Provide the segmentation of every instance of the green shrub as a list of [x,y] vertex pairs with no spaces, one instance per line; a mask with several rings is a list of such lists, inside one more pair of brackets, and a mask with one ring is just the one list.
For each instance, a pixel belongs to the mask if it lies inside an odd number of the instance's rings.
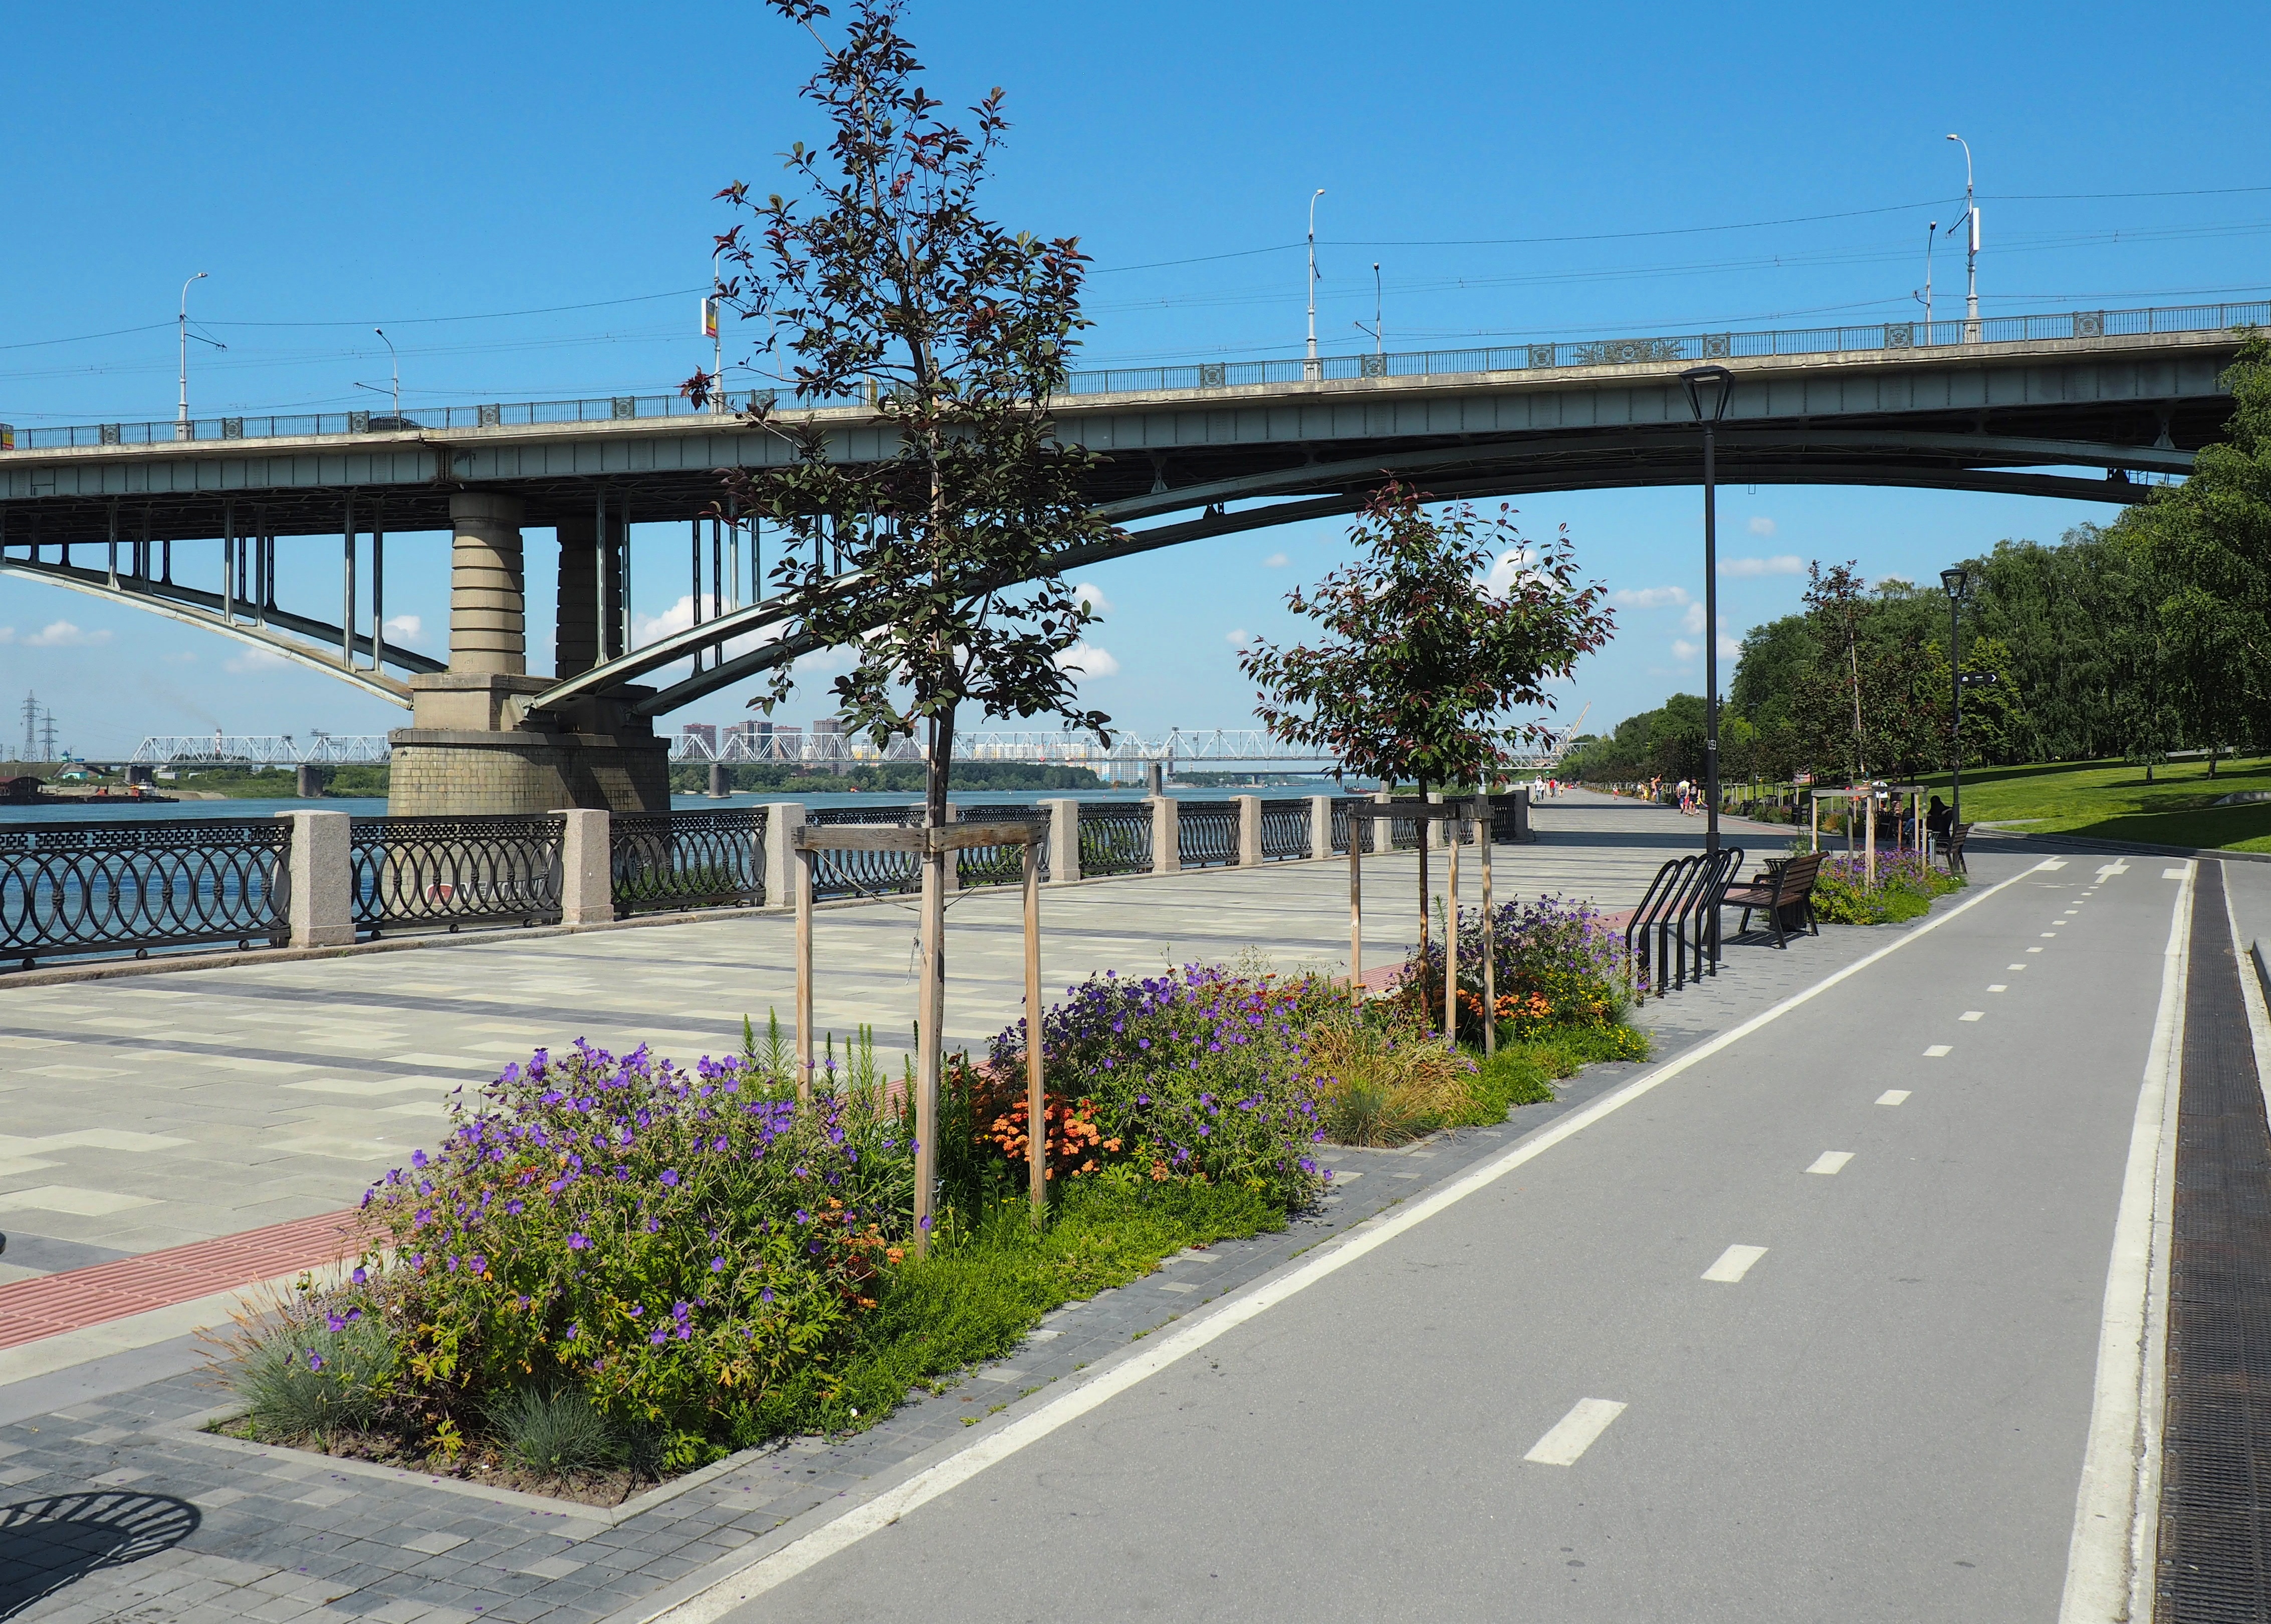
[[[1865,854],[1841,853],[1826,857],[1819,870],[1812,902],[1815,915],[1821,922],[1865,925],[1902,922],[1928,913],[1932,898],[1962,888],[1967,883],[1962,875],[1950,875],[1937,869],[1921,854],[1904,847],[1878,853],[1876,884],[1868,883]],[[1793,845],[1793,854],[1803,848]]]
[[338,1434],[366,1430],[376,1420],[396,1378],[398,1360],[393,1338],[382,1321],[352,1306],[327,1315],[302,1299],[236,1355],[227,1374],[231,1387],[247,1406],[249,1419],[263,1435],[326,1442]]
[[532,1388],[516,1390],[488,1403],[484,1412],[502,1452],[510,1463],[543,1478],[563,1479],[618,1464],[630,1454],[630,1443],[621,1429],[594,1408],[583,1392],[573,1389],[541,1390]]

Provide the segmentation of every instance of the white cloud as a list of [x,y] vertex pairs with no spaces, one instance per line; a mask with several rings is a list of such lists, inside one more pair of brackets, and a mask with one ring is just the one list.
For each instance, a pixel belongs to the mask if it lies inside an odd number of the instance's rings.
[[383,623],[383,629],[391,636],[406,638],[418,637],[423,626],[421,617],[414,615],[405,615],[388,618]]
[[1683,629],[1692,635],[1701,634],[1704,630],[1705,620],[1704,606],[1699,602],[1690,602],[1682,618]]
[[1626,589],[1612,592],[1609,600],[1617,607],[1638,609],[1652,609],[1670,606],[1685,606],[1690,602],[1690,595],[1686,588],[1677,585],[1637,589]]
[[1671,645],[1675,659],[1684,664],[1693,661],[1701,651],[1701,644],[1683,639],[1675,639]]
[[1115,607],[1102,589],[1091,582],[1080,582],[1072,588],[1072,594],[1076,600],[1094,615],[1100,617],[1111,614]]
[[1717,564],[1720,575],[1740,577],[1756,577],[1777,575],[1797,575],[1805,572],[1805,561],[1794,554],[1765,557],[1746,557],[1721,559]]
[[1740,653],[1740,644],[1737,639],[1722,632],[1718,639],[1720,658],[1724,659],[1739,658]]
[[1244,647],[1253,635],[1244,628],[1232,629],[1225,634],[1225,639],[1232,647]]
[[223,662],[223,669],[233,674],[242,674],[283,668],[289,663],[283,655],[264,648],[249,647]]
[[1485,587],[1493,596],[1505,597],[1516,582],[1526,578],[1533,573],[1534,554],[1528,548],[1515,548],[1500,556],[1493,564],[1484,582]]
[[[68,621],[58,620],[20,639],[24,645],[31,647],[86,647],[101,645],[110,641],[111,632],[107,629],[86,631]],[[12,627],[0,628],[0,644],[11,644],[20,641]]]
[[1273,554],[1263,561],[1265,567],[1271,568],[1282,568],[1290,564],[1290,557],[1281,551]]
[[1054,657],[1059,669],[1074,670],[1087,678],[1106,677],[1118,674],[1121,669],[1120,662],[1105,649],[1082,641]]
[[1762,537],[1770,537],[1776,533],[1777,526],[1775,519],[1765,516],[1754,516],[1748,521],[1748,528],[1751,533]]

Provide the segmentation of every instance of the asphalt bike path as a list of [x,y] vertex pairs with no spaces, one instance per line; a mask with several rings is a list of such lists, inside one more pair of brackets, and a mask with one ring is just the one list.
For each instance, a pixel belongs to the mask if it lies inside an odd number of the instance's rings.
[[2185,864],[2071,853],[2031,871],[1575,1131],[1392,1237],[895,1516],[830,1525],[668,1617],[833,1620],[919,1612],[935,1620],[1181,1618],[1739,1620],[2059,1618],[2092,1426],[2110,1266]]

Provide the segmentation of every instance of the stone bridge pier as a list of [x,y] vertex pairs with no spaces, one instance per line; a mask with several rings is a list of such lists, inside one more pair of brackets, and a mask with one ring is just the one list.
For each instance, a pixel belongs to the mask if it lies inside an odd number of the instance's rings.
[[[629,689],[605,697],[580,699],[561,712],[532,712],[528,702],[557,680],[527,672],[522,499],[502,492],[470,490],[450,496],[452,546],[450,653],[447,671],[412,676],[413,726],[393,731],[389,812],[399,816],[541,813],[570,807],[629,812],[668,809],[666,743],[629,706],[652,689]],[[556,643],[560,676],[587,670],[605,652],[621,652],[623,525],[601,509],[591,518],[560,522],[561,567]]]

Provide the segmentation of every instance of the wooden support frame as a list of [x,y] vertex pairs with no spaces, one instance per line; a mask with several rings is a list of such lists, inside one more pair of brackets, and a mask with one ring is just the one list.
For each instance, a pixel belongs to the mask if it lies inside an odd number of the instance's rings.
[[[1448,1045],[1456,1049],[1456,939],[1459,823],[1471,821],[1478,824],[1485,917],[1492,900],[1490,797],[1484,794],[1456,801],[1431,801],[1417,799],[1393,799],[1373,802],[1368,816],[1390,828],[1389,819],[1399,816],[1418,820],[1450,822],[1454,826],[1448,850],[1445,1032]],[[1362,912],[1361,830],[1352,817],[1350,843],[1351,982],[1352,1007],[1361,1005],[1361,917]],[[1485,952],[1485,999],[1494,1009],[1494,960]],[[1486,1009],[1485,1054],[1494,1054],[1494,1021]]]
[[1046,1207],[1046,1134],[1044,1058],[1040,1044],[1039,846],[1048,836],[1047,822],[967,823],[913,829],[881,825],[800,825],[792,836],[796,860],[796,948],[797,1092],[800,1106],[810,1102],[813,1080],[813,863],[826,851],[904,852],[923,857],[916,1099],[916,1183],[912,1248],[917,1256],[925,1255],[935,1212],[936,1152],[944,980],[940,972],[944,898],[938,881],[942,864],[928,860],[966,849],[1016,846],[1023,848],[1023,913],[1025,957],[1029,1199],[1037,1222]]

